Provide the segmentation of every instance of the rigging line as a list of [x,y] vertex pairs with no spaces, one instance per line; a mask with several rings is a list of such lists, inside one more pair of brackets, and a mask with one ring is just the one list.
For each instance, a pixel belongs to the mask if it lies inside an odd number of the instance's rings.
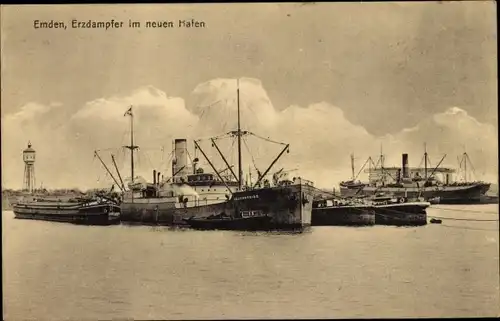
[[98,149],[95,151],[99,152],[103,152],[114,151],[118,149],[119,148],[113,147],[111,148]]
[[[149,151],[157,151],[160,149],[157,147],[141,147],[140,149],[144,151],[144,150]],[[161,147],[160,150],[161,152]]]
[[264,140],[269,142],[281,145],[287,145],[286,143],[280,142],[275,141],[268,138],[263,137],[252,132],[250,132],[248,131],[247,133],[256,137]]
[[255,160],[247,144],[245,137],[243,137],[243,141],[246,148],[248,152],[251,157],[252,161],[253,164],[255,169],[256,169],[258,173],[259,172],[258,168],[257,168]]
[[472,170],[472,174],[474,175],[474,179],[477,179],[476,174],[476,172],[471,160],[470,159],[467,153],[466,155],[467,159]]
[[202,120],[205,118],[206,112],[212,108],[214,106],[219,103],[223,101],[225,99],[220,99],[210,104],[204,106],[200,106],[198,107],[202,109],[199,119]]
[[421,168],[422,164],[424,161],[425,156],[426,155],[422,156],[421,160],[418,166],[418,168]]
[[258,120],[258,116],[257,114],[254,110],[252,105],[251,104],[243,103],[244,106],[253,113],[253,114]]
[[310,187],[314,190],[315,190],[320,193],[323,193],[335,196],[336,195],[332,192],[328,191],[324,191],[321,189],[317,187],[313,186]]
[[235,153],[233,152],[234,150],[234,146],[237,140],[235,139],[233,139],[232,142],[230,149],[231,160],[231,164],[233,164],[235,159]]
[[204,116],[206,109],[202,109],[199,119],[202,120],[204,119]]
[[155,168],[152,163],[151,159],[148,153],[144,151],[143,152],[146,156],[147,161],[148,161],[151,168]]
[[186,147],[186,151],[188,158],[188,159],[191,163],[192,165],[193,161],[194,158],[192,158],[190,153],[188,149]]
[[216,140],[224,138],[230,137],[230,133],[225,133],[220,135],[212,137],[203,137],[195,140],[198,142],[200,142],[212,139]]
[[492,214],[499,215],[499,213],[498,212],[486,211],[480,211],[468,210],[460,209],[446,208],[434,206],[430,207],[434,209],[453,211],[462,212],[478,213],[483,214]]
[[129,130],[129,128],[128,128],[124,130],[122,136],[120,140],[120,146],[123,146],[120,148],[124,148],[122,147],[127,144],[126,140],[126,136],[130,133]]
[[160,168],[164,168],[166,173],[167,173],[172,169],[167,165],[171,164],[172,158],[173,160],[173,155],[174,151],[173,150],[169,153],[169,157],[167,161],[160,164]]
[[459,218],[441,217],[442,216],[426,215],[429,217],[443,219],[447,220],[462,221],[480,222],[496,222],[500,221],[498,219],[494,220],[482,219],[473,219]]

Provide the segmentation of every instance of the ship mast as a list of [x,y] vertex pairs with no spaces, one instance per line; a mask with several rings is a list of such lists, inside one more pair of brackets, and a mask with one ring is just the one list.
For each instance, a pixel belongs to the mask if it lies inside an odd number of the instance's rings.
[[428,156],[426,148],[426,143],[424,143],[424,167],[425,165],[424,170],[424,177],[426,181],[427,179],[427,160]]
[[351,157],[351,163],[352,177],[352,181],[356,180],[355,179],[355,175],[354,160],[354,155],[352,152]]
[[464,181],[466,184],[467,180],[467,153],[465,152],[463,153],[464,163]]
[[133,119],[132,106],[130,106],[130,107],[124,115],[125,116],[130,116],[130,123],[131,133],[130,138],[131,138],[129,146],[123,146],[129,149],[131,153],[130,157],[131,165],[131,182],[134,183],[134,151],[139,148],[137,147],[139,146],[134,145],[134,134]]
[[380,165],[382,172],[382,182],[385,183],[386,178],[385,176],[384,165],[384,161],[383,146],[381,142],[380,149]]
[[237,131],[238,139],[238,182],[239,189],[241,192],[242,186],[242,166],[241,145],[241,137],[240,116],[240,99],[239,94],[240,96],[239,87],[239,79],[237,79],[237,113],[238,123],[237,125],[238,127]]
[[[238,178],[237,176],[239,190],[241,191],[243,186],[243,170],[242,163],[241,142],[241,138],[243,135],[250,134],[270,142],[276,143],[281,145],[285,145],[285,147],[273,161],[263,174],[260,174],[257,168],[258,176],[257,182],[252,186],[255,188],[269,171],[272,167],[279,159],[285,152],[289,152],[289,144],[281,143],[273,141],[272,140],[260,137],[257,135],[250,132],[241,130],[240,100],[239,78],[237,80],[237,112],[238,122],[236,131],[231,131],[228,133],[232,136],[237,135],[238,155]],[[217,170],[210,161],[197,142],[195,141],[196,148],[200,150],[205,158],[206,158],[210,165],[217,175],[220,175]],[[232,172],[232,170],[227,161],[220,151],[214,139],[211,139],[213,147],[215,147],[223,159],[226,164]],[[219,179],[224,182],[229,190],[229,188],[223,178],[219,176]],[[234,173],[232,173],[235,177]]]

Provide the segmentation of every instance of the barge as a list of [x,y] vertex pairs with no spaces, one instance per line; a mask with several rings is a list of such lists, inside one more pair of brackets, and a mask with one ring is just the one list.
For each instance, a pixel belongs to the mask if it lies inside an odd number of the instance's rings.
[[372,203],[375,214],[375,224],[380,225],[412,226],[427,225],[427,215],[426,210],[431,204],[428,202],[417,200],[408,200],[404,198],[397,198],[380,196],[372,199]]
[[62,222],[85,225],[105,225],[118,224],[120,221],[120,208],[117,204],[104,200],[89,199],[85,200],[59,201],[55,201],[40,199],[34,199],[21,201],[13,205],[13,211],[16,219],[26,219]]
[[375,211],[373,206],[364,204],[357,204],[353,202],[349,202],[336,200],[317,200],[313,202],[312,219],[311,226],[370,226],[375,224]]

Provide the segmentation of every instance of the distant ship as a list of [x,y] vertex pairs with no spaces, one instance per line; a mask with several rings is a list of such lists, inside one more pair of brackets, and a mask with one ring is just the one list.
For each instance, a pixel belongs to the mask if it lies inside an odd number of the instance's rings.
[[[491,184],[482,181],[472,182],[451,182],[451,175],[455,170],[448,168],[438,168],[446,154],[435,168],[428,168],[428,157],[426,151],[424,157],[425,167],[409,168],[408,163],[408,154],[402,154],[402,167],[383,167],[384,156],[381,155],[377,164],[374,164],[370,157],[360,171],[369,163],[370,167],[368,170],[369,176],[369,182],[365,183],[357,180],[354,174],[354,160],[352,155],[351,160],[353,174],[351,180],[340,183],[340,192],[342,197],[353,197],[374,195],[380,192],[398,197],[403,197],[412,199],[422,197],[426,200],[432,201],[439,200],[439,204],[471,204],[480,203],[486,193],[489,189]],[[461,164],[463,164],[466,172],[467,161],[471,162],[468,155],[464,153]],[[439,180],[434,174],[444,174],[444,180]],[[375,168],[370,168],[372,164]]]
[[[301,229],[310,225],[313,195],[313,183],[299,178],[279,180],[275,173],[273,184],[265,178],[275,163],[289,148],[288,143],[268,168],[257,179],[256,183],[243,182],[243,176],[241,150],[241,139],[243,135],[253,134],[247,131],[242,131],[240,126],[239,85],[237,95],[238,129],[225,135],[237,138],[238,156],[238,175],[235,174],[213,138],[211,140],[227,167],[225,171],[231,171],[231,176],[225,176],[216,168],[196,140],[194,145],[204,156],[215,174],[206,173],[200,168],[196,169],[197,158],[193,162],[193,171],[189,173],[186,153],[188,144],[185,139],[175,139],[175,155],[172,167],[172,179],[161,180],[159,172],[153,171],[153,183],[142,182],[134,180],[134,152],[138,147],[133,144],[133,121],[132,106],[125,114],[131,118],[131,144],[127,147],[131,152],[131,174],[132,182],[126,188],[114,162],[120,182],[115,178],[99,157],[117,185],[123,190],[123,198],[121,204],[121,221],[145,224],[176,225],[184,225],[210,217],[228,217],[233,220],[257,216],[265,216],[270,218],[262,229]],[[242,222],[255,222],[251,220],[238,220]],[[239,229],[245,228],[239,225]]]

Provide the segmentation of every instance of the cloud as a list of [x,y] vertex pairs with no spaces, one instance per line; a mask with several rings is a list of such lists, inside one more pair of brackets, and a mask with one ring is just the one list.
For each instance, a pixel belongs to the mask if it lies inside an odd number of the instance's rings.
[[[142,87],[128,94],[96,99],[85,104],[73,115],[64,114],[65,107],[59,104],[45,105],[29,103],[16,112],[2,117],[2,153],[3,185],[13,188],[21,188],[23,168],[22,151],[29,139],[37,151],[36,180],[49,187],[76,187],[87,188],[108,185],[112,182],[99,162],[93,156],[94,149],[99,149],[104,162],[112,169],[110,154],[114,153],[122,176],[129,176],[129,155],[120,147],[130,142],[130,118],[123,115],[130,105],[134,106],[135,143],[142,147],[137,157],[136,172],[149,179],[153,168],[161,170],[166,175],[170,174],[169,156],[173,138],[195,139],[226,133],[237,128],[237,81],[233,79],[213,79],[197,86],[188,98],[170,97],[163,91],[152,86]],[[290,176],[299,175],[314,181],[317,186],[330,188],[351,175],[349,154],[355,153],[357,169],[370,156],[376,158],[382,145],[387,164],[400,165],[400,153],[410,153],[410,165],[418,166],[422,156],[425,141],[432,165],[436,166],[441,157],[447,153],[443,166],[457,166],[457,157],[466,149],[480,178],[497,181],[497,130],[495,126],[479,122],[460,107],[451,107],[444,112],[429,116],[414,127],[405,129],[396,134],[376,137],[361,126],[350,123],[341,109],[326,102],[313,103],[308,106],[293,105],[281,111],[275,110],[260,80],[241,78],[240,86],[241,129],[251,131],[259,136],[246,135],[243,140],[242,151],[245,171],[250,167],[264,171],[285,146],[273,142],[290,143],[290,152],[282,156],[271,172],[280,168],[295,169]],[[216,144],[227,156],[229,163],[236,164],[236,147],[230,139],[219,139]],[[223,162],[215,149],[205,140],[199,144],[218,168],[223,168]],[[203,159],[200,153],[191,152],[191,156]],[[377,113],[367,106],[366,113]],[[389,114],[385,122],[392,121]]]

